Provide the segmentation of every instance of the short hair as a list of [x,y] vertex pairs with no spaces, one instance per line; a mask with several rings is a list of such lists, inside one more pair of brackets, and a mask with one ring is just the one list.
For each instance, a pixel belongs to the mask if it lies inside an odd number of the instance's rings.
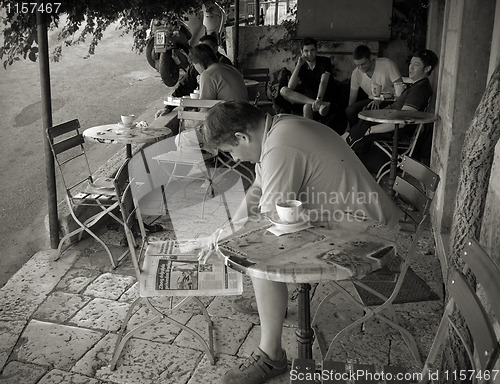
[[212,48],[205,44],[198,44],[190,49],[189,57],[190,61],[194,64],[199,63],[205,68],[214,63],[218,62],[217,58]]
[[421,59],[424,64],[425,67],[430,66],[431,68],[432,69],[429,71],[429,75],[433,70],[436,66],[438,62],[438,58],[436,54],[432,51],[427,49],[420,49],[415,52],[412,56],[412,57],[416,57]]
[[317,40],[313,38],[309,37],[305,37],[302,41],[301,48],[302,48],[307,45],[314,45],[315,48],[317,48]]
[[236,132],[246,133],[255,132],[258,128],[265,115],[262,111],[250,103],[242,101],[229,101],[218,103],[207,112],[204,128],[204,141],[208,147],[215,148],[225,144],[230,145],[237,145],[238,141],[235,135]]
[[371,55],[371,52],[369,47],[365,45],[359,45],[354,49],[353,54],[354,60],[360,60],[365,58],[370,59]]
[[218,45],[218,41],[216,37],[212,35],[203,35],[199,40],[200,43],[207,44],[211,46],[215,49],[217,49]]

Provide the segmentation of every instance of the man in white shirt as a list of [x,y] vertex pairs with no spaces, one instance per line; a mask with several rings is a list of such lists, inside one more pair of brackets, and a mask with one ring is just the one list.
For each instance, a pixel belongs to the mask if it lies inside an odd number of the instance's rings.
[[372,84],[375,83],[381,84],[381,93],[389,93],[394,94],[394,83],[402,82],[401,75],[395,63],[391,60],[387,58],[380,58],[372,59],[370,49],[364,45],[360,45],[354,50],[353,55],[354,63],[356,68],[352,71],[349,101],[346,113],[350,128],[358,122],[358,113],[364,109],[377,109],[389,105],[379,100],[374,100],[368,99],[357,101],[358,93],[360,88],[365,92],[368,97],[373,96],[372,91]]

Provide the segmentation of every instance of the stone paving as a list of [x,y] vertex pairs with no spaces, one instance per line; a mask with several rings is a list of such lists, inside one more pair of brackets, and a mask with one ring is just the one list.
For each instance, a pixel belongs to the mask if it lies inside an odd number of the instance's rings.
[[[235,296],[202,298],[215,322],[216,365],[212,366],[194,338],[177,327],[161,322],[151,326],[127,343],[115,371],[110,371],[108,367],[119,328],[127,310],[137,295],[136,282],[132,264],[126,257],[114,271],[100,245],[92,239],[85,238],[64,252],[59,260],[53,261],[55,250],[39,252],[0,290],[0,384],[124,383],[199,384],[219,383],[222,374],[230,367],[240,362],[258,346],[260,330],[258,316],[234,312],[230,305]],[[384,325],[372,320],[341,340],[335,350],[334,359],[349,359],[366,363],[387,363],[404,365],[412,372],[419,371],[400,336]],[[442,300],[396,305],[400,318],[416,338],[422,356],[426,356],[442,310]],[[434,252],[434,242],[429,229],[420,242],[419,254],[412,268],[437,294],[441,295],[440,267]],[[318,322],[322,332],[329,335],[342,324],[358,315],[347,302],[337,299],[328,306]],[[297,323],[296,296],[294,285],[289,286],[290,304],[283,335],[284,345],[290,360],[298,356],[294,331]],[[193,327],[206,337],[203,318],[195,307],[188,306],[174,316],[176,320]],[[117,253],[121,250],[122,232],[103,228],[107,241],[115,244],[114,249]],[[328,284],[314,285],[312,291],[312,311],[316,308],[320,299],[328,290]],[[136,324],[150,315],[145,308],[140,308],[128,325]],[[268,382],[274,384],[289,383],[289,373]],[[249,297],[253,294],[251,284],[246,278],[243,296]],[[400,239],[404,246],[409,240],[409,235],[403,233]],[[320,359],[319,349],[315,342],[313,354],[315,358]]]

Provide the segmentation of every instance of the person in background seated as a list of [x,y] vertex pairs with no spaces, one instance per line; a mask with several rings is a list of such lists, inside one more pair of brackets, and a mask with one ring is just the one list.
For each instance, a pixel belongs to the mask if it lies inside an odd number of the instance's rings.
[[368,97],[373,96],[371,88],[372,83],[377,83],[382,85],[381,92],[394,94],[394,83],[402,81],[401,75],[395,63],[391,60],[387,58],[380,58],[372,59],[370,48],[364,45],[357,46],[353,53],[354,63],[356,67],[353,71],[351,77],[351,82],[348,106],[346,111],[349,127],[353,127],[358,121],[358,113],[365,108],[370,109],[376,109],[387,106],[389,104],[380,100],[373,100],[367,99],[356,102],[360,88],[365,92]]
[[[318,114],[321,116],[326,116],[331,106],[331,101],[333,97],[331,84],[333,84],[333,78],[330,82],[332,71],[332,67],[330,59],[326,57],[317,55],[317,40],[307,37],[303,39],[301,53],[294,70],[288,82],[288,86],[280,88],[280,94],[284,99],[293,104],[299,104],[303,105],[303,116],[312,119]],[[302,92],[296,91],[300,81]]]
[[[234,160],[249,161],[255,164],[256,177],[254,182],[247,192],[244,203],[232,218],[235,223],[250,216],[274,210],[276,202],[283,199],[299,199],[312,214],[329,213],[362,212],[362,215],[394,227],[398,220],[398,209],[367,171],[363,165],[338,134],[323,124],[300,116],[280,114],[272,117],[251,104],[243,102],[224,102],[213,107],[208,111],[204,129],[205,143],[210,147],[230,153]],[[287,371],[287,358],[281,339],[288,298],[286,283],[252,278],[261,326],[260,344],[248,359],[239,366],[228,371],[221,380],[225,384],[258,384]],[[378,197],[373,199],[345,199],[349,196],[366,196],[370,193]],[[332,194],[339,197],[335,199],[320,197]]]
[[[425,111],[433,92],[431,85],[428,78],[437,64],[438,59],[435,53],[429,50],[425,49],[414,52],[409,65],[409,77],[413,81],[403,92],[396,101],[387,107],[398,110]],[[343,136],[358,156],[372,173],[376,172],[383,163],[384,156],[378,152],[376,147],[373,145],[373,141],[383,139],[391,139],[394,128],[394,124],[387,123],[383,124],[378,124],[362,120],[350,130],[351,131]],[[399,125],[399,131],[401,136],[411,136],[415,129],[414,125],[409,126]]]
[[199,81],[200,87],[200,99],[225,100],[248,101],[248,92],[242,75],[237,69],[232,66],[225,64],[219,62],[216,56],[211,48],[204,44],[200,44],[191,48],[189,56],[190,61],[200,75]]
[[[198,86],[198,77],[199,75],[197,71],[191,63],[187,69],[186,72],[180,80],[176,88],[171,95],[173,97],[189,96]],[[218,51],[218,42],[216,37],[211,35],[204,35],[199,39],[199,43],[208,45],[214,52],[218,61],[225,64],[232,65],[231,61],[225,56]],[[170,112],[176,107],[173,106],[166,106],[155,114],[155,119]]]

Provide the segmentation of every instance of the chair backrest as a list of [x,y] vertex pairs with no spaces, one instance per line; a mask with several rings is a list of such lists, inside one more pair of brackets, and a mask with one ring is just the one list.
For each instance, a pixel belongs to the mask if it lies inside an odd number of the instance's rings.
[[[187,120],[204,121],[206,116],[206,110],[223,101],[221,100],[211,100],[191,99],[183,98],[180,102],[180,107],[178,111],[178,116],[181,125],[180,128],[181,132],[183,128],[183,123]],[[198,108],[203,110],[187,110],[184,108],[191,108],[189,109]]]
[[[439,368],[434,365],[450,329],[462,343],[468,355],[469,362],[474,370],[466,372],[472,373],[472,383],[480,382],[489,383],[497,382],[494,377],[496,373],[491,370],[498,358],[500,346],[494,330],[492,317],[488,312],[476,293],[476,291],[464,274],[452,266],[451,280],[448,286],[450,299],[446,306],[433,343],[425,364],[423,373],[427,374],[429,370],[434,371]],[[500,305],[497,298],[500,287],[500,269],[475,240],[469,239],[466,244],[461,255],[462,259],[466,264],[464,272],[470,269],[474,275],[478,284],[485,290],[487,302],[499,320]],[[459,311],[466,323],[467,329],[463,328],[454,312],[455,308]],[[489,377],[483,375],[484,381],[478,380],[478,372],[485,372]],[[473,349],[469,347],[467,342],[469,338],[467,331],[472,338]]]
[[199,144],[202,143],[202,137],[203,137],[199,131],[205,120],[208,109],[224,100],[212,100],[192,99],[182,98],[178,112],[179,124],[179,132],[181,133],[188,130],[192,130],[188,136],[184,135],[180,135],[178,141],[178,148],[200,148]]
[[50,147],[60,171],[68,196],[72,196],[80,185],[88,181],[92,182],[92,174],[83,144],[84,138],[80,131],[80,125],[79,120],[76,119],[54,126],[47,128],[46,133]]
[[263,95],[265,99],[269,99],[268,94],[269,85],[271,80],[269,72],[269,68],[255,68],[253,69],[243,69],[242,72],[244,79],[257,81],[259,83],[257,85],[248,87],[249,99],[254,101],[255,106]]
[[126,238],[130,254],[136,272],[136,276],[139,280],[140,268],[140,262],[137,257],[135,246],[135,240],[133,232],[134,225],[138,225],[142,239],[146,239],[146,233],[138,205],[135,204],[129,176],[129,172],[131,160],[127,159],[119,169],[114,179],[114,185],[116,193],[117,202],[118,200]]
[[423,220],[432,200],[432,194],[436,189],[440,179],[436,173],[426,166],[406,156],[404,156],[400,164],[402,170],[424,186],[424,190],[423,191],[411,182],[398,176],[397,175],[393,188],[396,193],[416,208],[418,212],[424,216],[422,219]]

